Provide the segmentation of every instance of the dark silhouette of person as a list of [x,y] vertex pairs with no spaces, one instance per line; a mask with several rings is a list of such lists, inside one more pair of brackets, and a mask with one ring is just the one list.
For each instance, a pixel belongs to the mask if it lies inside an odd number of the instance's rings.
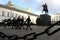
[[48,12],[48,8],[46,2],[44,5],[42,5],[43,8],[42,13],[44,10],[46,15]]
[[29,27],[31,31],[32,29],[30,26],[30,24],[31,20],[29,15],[27,19],[26,20],[27,24],[26,31],[28,28]]
[[24,24],[24,17],[22,16],[20,24],[22,28],[23,27],[23,29],[25,29],[23,26]]
[[10,25],[11,27],[11,18],[7,19],[8,28]]
[[14,26],[15,28],[16,26],[16,19],[15,16],[12,20],[12,30]]
[[21,21],[20,16],[18,16],[17,21],[17,28],[21,29],[20,24]]
[[4,28],[6,28],[7,23],[7,19],[6,18],[3,20]]

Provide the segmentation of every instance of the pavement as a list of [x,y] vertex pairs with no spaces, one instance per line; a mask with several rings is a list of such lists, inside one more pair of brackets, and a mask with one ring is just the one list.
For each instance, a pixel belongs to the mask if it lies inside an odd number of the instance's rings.
[[[0,26],[0,32],[1,32],[9,36],[14,35],[19,35],[17,36],[22,37],[27,34],[34,32],[37,34],[42,32],[47,28],[50,26],[38,26],[34,25],[36,26],[32,25],[31,28],[32,26],[32,30],[27,29],[29,30],[21,29],[11,29],[10,27],[4,28],[2,27],[4,26]],[[45,34],[38,36],[37,37],[35,40],[60,40],[60,31],[58,31],[58,32],[50,36],[49,36],[46,34]],[[52,32],[58,28],[60,28],[60,26],[55,26],[49,30],[51,31],[49,32]],[[0,40],[8,40],[8,38],[6,38],[4,39],[0,37]],[[24,39],[20,39],[18,40],[22,40]],[[24,26],[25,28],[27,27],[25,26]],[[30,35],[29,37],[31,37]]]

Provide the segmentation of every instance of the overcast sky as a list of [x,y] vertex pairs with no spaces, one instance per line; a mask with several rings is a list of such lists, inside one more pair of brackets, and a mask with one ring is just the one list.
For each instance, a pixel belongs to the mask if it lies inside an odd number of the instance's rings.
[[[45,3],[47,3],[49,12],[49,14],[60,13],[60,0],[11,0],[13,4],[15,4],[22,7],[23,8],[30,8],[32,12],[38,15],[43,14],[45,13],[42,13],[42,5]],[[0,4],[6,4],[8,1],[9,0],[0,0]]]

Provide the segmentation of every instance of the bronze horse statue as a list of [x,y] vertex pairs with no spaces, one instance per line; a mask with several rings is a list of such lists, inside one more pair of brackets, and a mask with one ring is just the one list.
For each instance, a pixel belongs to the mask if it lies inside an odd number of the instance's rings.
[[48,12],[48,8],[46,2],[44,5],[42,5],[43,8],[42,13],[44,10],[46,15]]

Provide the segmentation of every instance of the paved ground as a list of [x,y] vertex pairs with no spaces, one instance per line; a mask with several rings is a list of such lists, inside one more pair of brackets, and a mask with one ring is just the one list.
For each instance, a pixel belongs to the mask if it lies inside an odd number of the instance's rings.
[[[23,29],[11,29],[7,27],[7,28],[5,29],[6,28],[0,27],[0,32],[3,32],[4,34],[8,35],[9,37],[10,35],[18,35],[20,37],[24,36],[25,35],[33,32],[40,33],[43,32],[48,26],[31,26],[33,30],[27,30],[27,31]],[[37,37],[37,39],[34,40],[60,40],[60,31],[57,32],[57,33],[55,33],[54,35],[50,36],[47,35],[47,34],[44,34]],[[53,27],[52,29],[50,29],[50,32],[54,31],[55,29],[59,28],[60,26],[55,26],[55,27]],[[3,40],[0,36],[0,40]],[[5,40],[5,39],[4,40]]]

